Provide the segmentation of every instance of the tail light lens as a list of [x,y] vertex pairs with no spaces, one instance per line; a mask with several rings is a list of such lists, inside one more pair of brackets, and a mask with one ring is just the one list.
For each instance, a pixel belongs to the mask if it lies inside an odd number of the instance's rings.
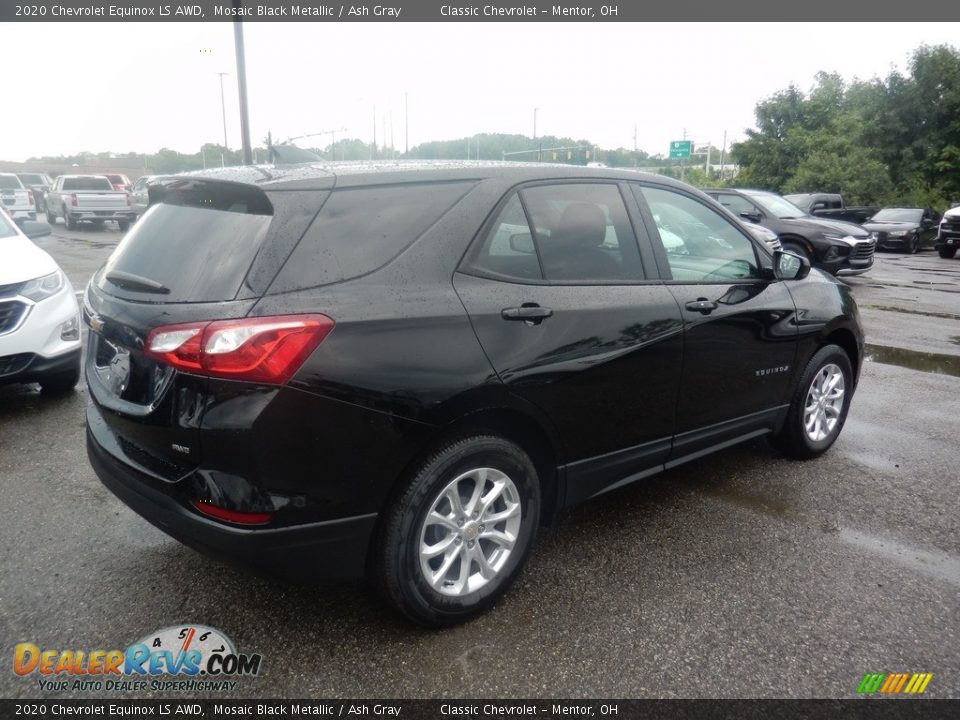
[[218,520],[244,525],[260,525],[268,523],[273,518],[273,513],[265,512],[247,512],[231,510],[219,507],[206,501],[195,500],[191,503],[193,507],[203,514]]
[[318,314],[264,317],[162,326],[150,331],[145,346],[146,355],[183,371],[206,376],[284,385],[297,371],[305,360],[336,325],[331,318]]
[[78,206],[78,198],[76,193],[70,195],[70,200],[71,206],[75,206],[74,207]]
[[28,189],[27,191],[28,197],[28,204],[32,206],[35,206],[35,200],[34,196],[33,191]]

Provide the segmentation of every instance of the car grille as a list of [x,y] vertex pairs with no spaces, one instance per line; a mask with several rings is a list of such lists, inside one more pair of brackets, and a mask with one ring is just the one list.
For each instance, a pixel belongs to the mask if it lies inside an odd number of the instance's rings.
[[27,311],[27,305],[18,301],[9,301],[5,302],[0,302],[0,335],[9,332],[16,328]]
[[18,295],[24,285],[24,283],[13,283],[15,284],[0,285],[0,298]]
[[887,240],[888,234],[887,232],[879,232],[879,230],[876,234],[878,243],[883,242]]
[[960,233],[960,222],[951,222],[949,223],[944,223],[941,227],[943,231],[954,233]]
[[875,242],[860,242],[855,245],[851,251],[850,258],[862,261],[872,259],[875,252]]
[[5,356],[0,356],[0,377],[12,375],[20,372],[29,365],[33,356],[30,352]]

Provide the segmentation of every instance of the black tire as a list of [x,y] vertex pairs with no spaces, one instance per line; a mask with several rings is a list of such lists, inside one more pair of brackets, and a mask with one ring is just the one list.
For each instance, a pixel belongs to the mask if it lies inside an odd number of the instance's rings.
[[919,252],[921,242],[919,234],[914,235],[911,241],[909,250],[910,254],[915,254]]
[[48,207],[45,212],[48,224],[52,225],[50,226],[56,225],[57,217],[51,208]]
[[938,253],[940,257],[946,259],[950,259],[954,257],[957,250],[957,246],[945,246],[941,245],[938,249]]
[[117,223],[118,227],[121,232],[125,232],[129,229],[130,225],[130,221],[126,220],[118,220]]
[[[419,464],[407,484],[385,512],[372,557],[372,579],[389,602],[411,620],[428,627],[444,627],[464,622],[484,612],[504,593],[523,566],[536,535],[540,509],[540,487],[535,467],[524,451],[510,441],[495,436],[476,434],[446,442]],[[452,582],[442,582],[450,594],[442,593],[427,581],[421,562],[421,541],[436,528],[445,535],[437,544],[449,540],[447,553],[423,562],[445,561],[448,555],[469,557],[468,553],[500,552],[501,545],[485,539],[483,517],[468,521],[463,531],[426,523],[427,516],[442,500],[442,492],[458,478],[465,476],[468,490],[472,481],[467,474],[481,468],[491,468],[504,474],[513,485],[513,491],[505,491],[497,502],[506,502],[511,493],[520,506],[519,523],[514,542],[497,572],[474,591],[457,594]],[[474,560],[467,560],[466,571],[471,581],[481,570]],[[460,573],[463,561],[457,558],[442,577]],[[508,521],[496,521],[489,531],[499,532],[505,529]],[[469,500],[463,497],[463,484],[457,496],[469,511]],[[502,512],[500,508],[512,506],[490,503],[490,512]],[[484,472],[483,488],[492,483]],[[449,506],[451,517],[458,515],[451,502]],[[472,537],[468,546],[463,539]]]
[[[826,345],[816,352],[807,364],[794,390],[785,423],[779,434],[772,439],[773,444],[787,456],[798,459],[810,459],[820,456],[834,443],[842,429],[846,419],[853,391],[853,373],[849,357],[843,349],[836,345]],[[843,394],[840,408],[835,420],[835,424],[823,438],[814,439],[808,432],[804,422],[815,379],[830,368],[838,368],[843,377]]]
[[75,230],[78,228],[79,224],[69,213],[65,207],[63,210],[63,216],[64,222],[66,229],[71,230]]
[[43,393],[47,395],[55,395],[64,394],[73,391],[79,382],[81,373],[80,362],[78,359],[75,367],[68,370],[42,377],[39,382]]

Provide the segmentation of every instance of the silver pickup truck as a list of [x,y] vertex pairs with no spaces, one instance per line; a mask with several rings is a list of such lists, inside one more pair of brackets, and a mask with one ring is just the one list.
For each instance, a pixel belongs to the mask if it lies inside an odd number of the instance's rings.
[[11,173],[0,173],[0,203],[13,220],[25,219],[36,220],[36,209],[33,192],[25,188],[17,176]]
[[67,229],[76,229],[82,220],[99,224],[105,221],[116,221],[121,231],[126,231],[135,216],[131,203],[130,195],[125,191],[115,191],[109,179],[105,176],[91,175],[64,175],[57,178],[47,194],[47,219],[50,224],[55,224],[58,217],[62,217]]

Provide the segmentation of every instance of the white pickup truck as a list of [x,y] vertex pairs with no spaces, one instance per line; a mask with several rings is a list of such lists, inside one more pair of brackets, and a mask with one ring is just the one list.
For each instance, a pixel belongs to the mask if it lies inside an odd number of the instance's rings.
[[25,188],[18,177],[12,173],[0,173],[0,203],[9,216],[15,220],[23,219],[36,220],[36,208],[33,193],[30,189]]
[[57,178],[47,194],[47,220],[52,226],[60,216],[68,229],[76,229],[81,221],[85,221],[100,224],[106,221],[116,221],[121,231],[126,231],[135,217],[131,204],[130,194],[125,191],[115,191],[109,179],[105,176],[93,175],[64,175]]

